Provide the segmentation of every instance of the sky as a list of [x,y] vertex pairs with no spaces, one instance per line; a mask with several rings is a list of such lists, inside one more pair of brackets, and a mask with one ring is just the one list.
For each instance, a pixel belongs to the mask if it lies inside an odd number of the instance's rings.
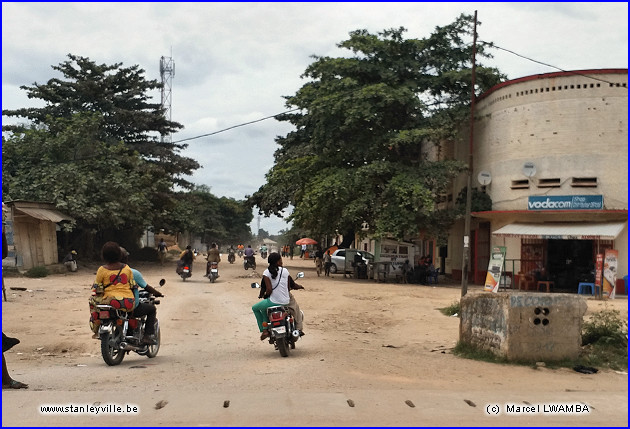
[[[148,79],[161,80],[159,66],[161,56],[172,59],[175,68],[171,80],[171,118],[185,127],[171,137],[174,142],[219,131],[286,111],[284,96],[294,95],[306,81],[300,77],[313,61],[313,55],[337,57],[350,55],[348,51],[339,49],[336,44],[348,39],[350,31],[365,29],[374,34],[390,28],[406,27],[405,38],[427,38],[435,28],[453,22],[461,13],[478,14],[478,38],[515,53],[494,49],[492,59],[483,61],[484,65],[496,67],[510,79],[554,71],[628,67],[628,3],[526,2],[319,2],[315,3],[293,2],[190,2],[186,3],[136,2],[2,2],[2,109],[38,106],[19,86],[45,82],[60,75],[50,67],[67,60],[68,54],[87,57],[99,64],[123,63],[124,68],[139,64]],[[285,135],[292,130],[291,125],[268,119],[209,136],[187,141],[188,146],[181,154],[195,159],[203,166],[188,179],[196,184],[209,186],[214,195],[242,200],[265,183],[265,175],[274,164],[275,137]],[[250,225],[255,234],[259,227],[272,234],[289,227],[282,218],[257,218]],[[159,102],[160,94],[156,91],[153,102]],[[11,122],[3,117],[3,124]]]

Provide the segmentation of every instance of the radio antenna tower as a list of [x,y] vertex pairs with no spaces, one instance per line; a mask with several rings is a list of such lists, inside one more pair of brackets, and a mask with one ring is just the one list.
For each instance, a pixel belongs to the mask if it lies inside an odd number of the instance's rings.
[[[160,60],[160,74],[162,86],[161,91],[161,105],[164,110],[165,116],[168,121],[172,121],[172,79],[175,73],[175,66],[172,57],[166,57],[162,56]],[[172,140],[172,136],[170,133],[166,136],[162,135],[161,140],[162,143],[166,142],[170,143]]]

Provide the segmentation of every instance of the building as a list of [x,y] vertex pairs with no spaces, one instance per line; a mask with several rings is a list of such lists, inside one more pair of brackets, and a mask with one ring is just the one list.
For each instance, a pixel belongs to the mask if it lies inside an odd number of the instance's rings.
[[2,262],[26,270],[38,266],[52,265],[59,263],[57,240],[57,231],[61,222],[73,220],[72,218],[58,211],[53,204],[24,201],[12,201],[6,203],[6,213],[5,230],[9,247],[9,256]]
[[[476,283],[484,283],[491,246],[506,246],[506,270],[515,274],[545,268],[559,290],[576,291],[579,279],[593,269],[597,254],[609,249],[618,250],[617,280],[628,274],[628,210],[628,116],[627,69],[602,69],[550,73],[525,77],[500,83],[480,96],[476,102],[473,147],[473,186],[487,193],[492,201],[492,211],[473,213],[471,225],[471,260],[468,279]],[[445,269],[456,279],[461,279],[464,227],[463,220],[451,228]],[[451,149],[456,159],[468,162],[467,136],[465,143]],[[467,185],[463,177],[453,184],[453,196]]]

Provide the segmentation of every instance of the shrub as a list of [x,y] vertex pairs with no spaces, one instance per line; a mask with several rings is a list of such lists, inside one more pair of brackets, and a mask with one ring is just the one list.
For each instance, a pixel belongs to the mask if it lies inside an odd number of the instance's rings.
[[444,308],[440,308],[439,311],[448,316],[452,316],[457,315],[459,316],[460,312],[460,303],[459,301],[455,301],[449,306]]
[[40,278],[45,277],[49,275],[49,273],[48,269],[44,266],[37,266],[28,270],[25,274],[26,277],[33,278]]
[[627,321],[621,319],[619,310],[604,309],[596,313],[594,313],[590,321],[584,322],[582,330],[582,345],[594,344],[611,346],[616,347],[626,347],[627,343]]

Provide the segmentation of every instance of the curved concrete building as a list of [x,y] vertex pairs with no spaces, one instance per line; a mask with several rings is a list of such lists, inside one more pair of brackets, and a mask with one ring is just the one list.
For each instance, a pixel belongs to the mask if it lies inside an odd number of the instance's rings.
[[[482,95],[476,102],[473,147],[473,187],[484,190],[492,199],[492,211],[473,213],[471,241],[471,268],[469,280],[484,283],[492,246],[506,246],[506,268],[515,278],[518,272],[539,274],[545,268],[544,276],[553,281],[556,290],[577,291],[579,282],[596,266],[597,254],[606,254],[606,249],[614,249],[618,253],[616,275],[619,280],[627,274],[628,112],[627,69],[601,69],[551,73],[520,78],[499,84]],[[456,278],[461,275],[463,223],[453,229],[449,243],[447,266]],[[456,158],[466,162],[468,158],[468,141],[453,149]],[[466,185],[464,177],[453,186],[453,196]]]

